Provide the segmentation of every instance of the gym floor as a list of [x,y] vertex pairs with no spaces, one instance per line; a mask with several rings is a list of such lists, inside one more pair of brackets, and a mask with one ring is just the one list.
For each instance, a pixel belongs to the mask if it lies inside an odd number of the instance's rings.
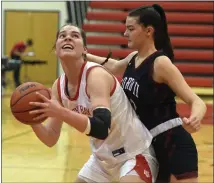
[[[74,129],[65,124],[63,126],[60,138],[57,144],[51,148],[47,147],[39,141],[29,126],[21,124],[21,123],[15,120],[10,111],[10,95],[11,91],[4,91],[9,95],[2,96],[2,182],[45,182],[73,182],[75,179],[80,169],[87,160],[91,152],[90,153],[89,141],[87,136],[81,134]],[[201,129],[198,133],[192,134],[196,142],[199,154],[199,182],[213,182],[213,124],[203,124]]]

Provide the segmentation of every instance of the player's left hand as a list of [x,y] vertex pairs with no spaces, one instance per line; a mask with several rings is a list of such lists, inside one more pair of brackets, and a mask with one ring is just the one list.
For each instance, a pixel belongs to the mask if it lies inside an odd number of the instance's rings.
[[39,98],[41,98],[43,102],[30,102],[30,105],[34,106],[39,108],[40,109],[36,109],[29,112],[31,114],[37,114],[40,116],[36,116],[38,117],[34,118],[34,120],[39,120],[46,117],[55,117],[57,118],[59,114],[59,112],[62,107],[57,100],[49,99],[47,98],[43,95],[38,92],[35,94],[37,94]]
[[198,116],[191,116],[188,118],[184,117],[183,120],[183,126],[186,131],[190,133],[194,133],[200,130],[201,124],[201,122],[199,118],[196,117]]

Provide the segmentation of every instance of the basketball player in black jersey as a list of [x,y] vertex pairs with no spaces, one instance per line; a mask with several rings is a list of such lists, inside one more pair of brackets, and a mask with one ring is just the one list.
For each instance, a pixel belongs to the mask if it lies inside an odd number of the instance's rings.
[[[165,12],[158,4],[147,7],[142,7],[135,9],[128,14],[126,21],[126,30],[124,34],[128,41],[128,47],[138,51],[129,54],[125,59],[118,61],[110,58],[108,62],[104,62],[105,67],[115,75],[124,75],[121,84],[126,94],[141,120],[150,131],[154,137],[153,142],[157,158],[160,164],[160,168],[157,182],[198,182],[198,156],[196,146],[190,134],[200,129],[200,122],[204,117],[206,110],[206,105],[192,90],[188,85],[179,71],[173,63],[174,57],[173,51],[168,33]],[[189,117],[181,119],[176,111],[176,105],[175,96],[177,95],[191,107],[191,113]],[[87,54],[87,59],[98,63],[102,64],[105,58],[96,56],[91,54]]]

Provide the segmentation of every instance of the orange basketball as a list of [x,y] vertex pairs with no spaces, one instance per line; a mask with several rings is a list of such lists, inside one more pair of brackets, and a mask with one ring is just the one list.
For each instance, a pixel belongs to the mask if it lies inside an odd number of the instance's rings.
[[10,103],[11,111],[13,115],[16,119],[22,123],[29,125],[38,124],[43,122],[46,118],[36,121],[32,119],[39,115],[37,114],[29,114],[29,111],[34,110],[39,108],[29,104],[29,102],[43,102],[36,94],[37,91],[49,99],[51,98],[48,88],[41,84],[36,82],[26,82],[16,88],[11,97]]

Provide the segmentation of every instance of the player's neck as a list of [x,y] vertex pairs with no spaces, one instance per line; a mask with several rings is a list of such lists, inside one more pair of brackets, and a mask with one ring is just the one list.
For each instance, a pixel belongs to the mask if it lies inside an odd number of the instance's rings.
[[139,60],[143,60],[147,57],[152,54],[156,51],[157,51],[154,45],[155,44],[143,44],[146,46],[140,47],[142,48],[138,50],[138,58]]
[[138,50],[138,54],[135,60],[135,68],[136,68],[143,63],[145,59],[156,51],[155,47],[151,46],[149,46],[145,45],[145,46]]
[[71,60],[66,62],[62,62],[62,64],[63,70],[67,78],[69,83],[74,86],[77,85],[78,85],[79,80],[81,72],[81,69],[84,63],[84,60],[81,59],[77,61],[73,61]]

